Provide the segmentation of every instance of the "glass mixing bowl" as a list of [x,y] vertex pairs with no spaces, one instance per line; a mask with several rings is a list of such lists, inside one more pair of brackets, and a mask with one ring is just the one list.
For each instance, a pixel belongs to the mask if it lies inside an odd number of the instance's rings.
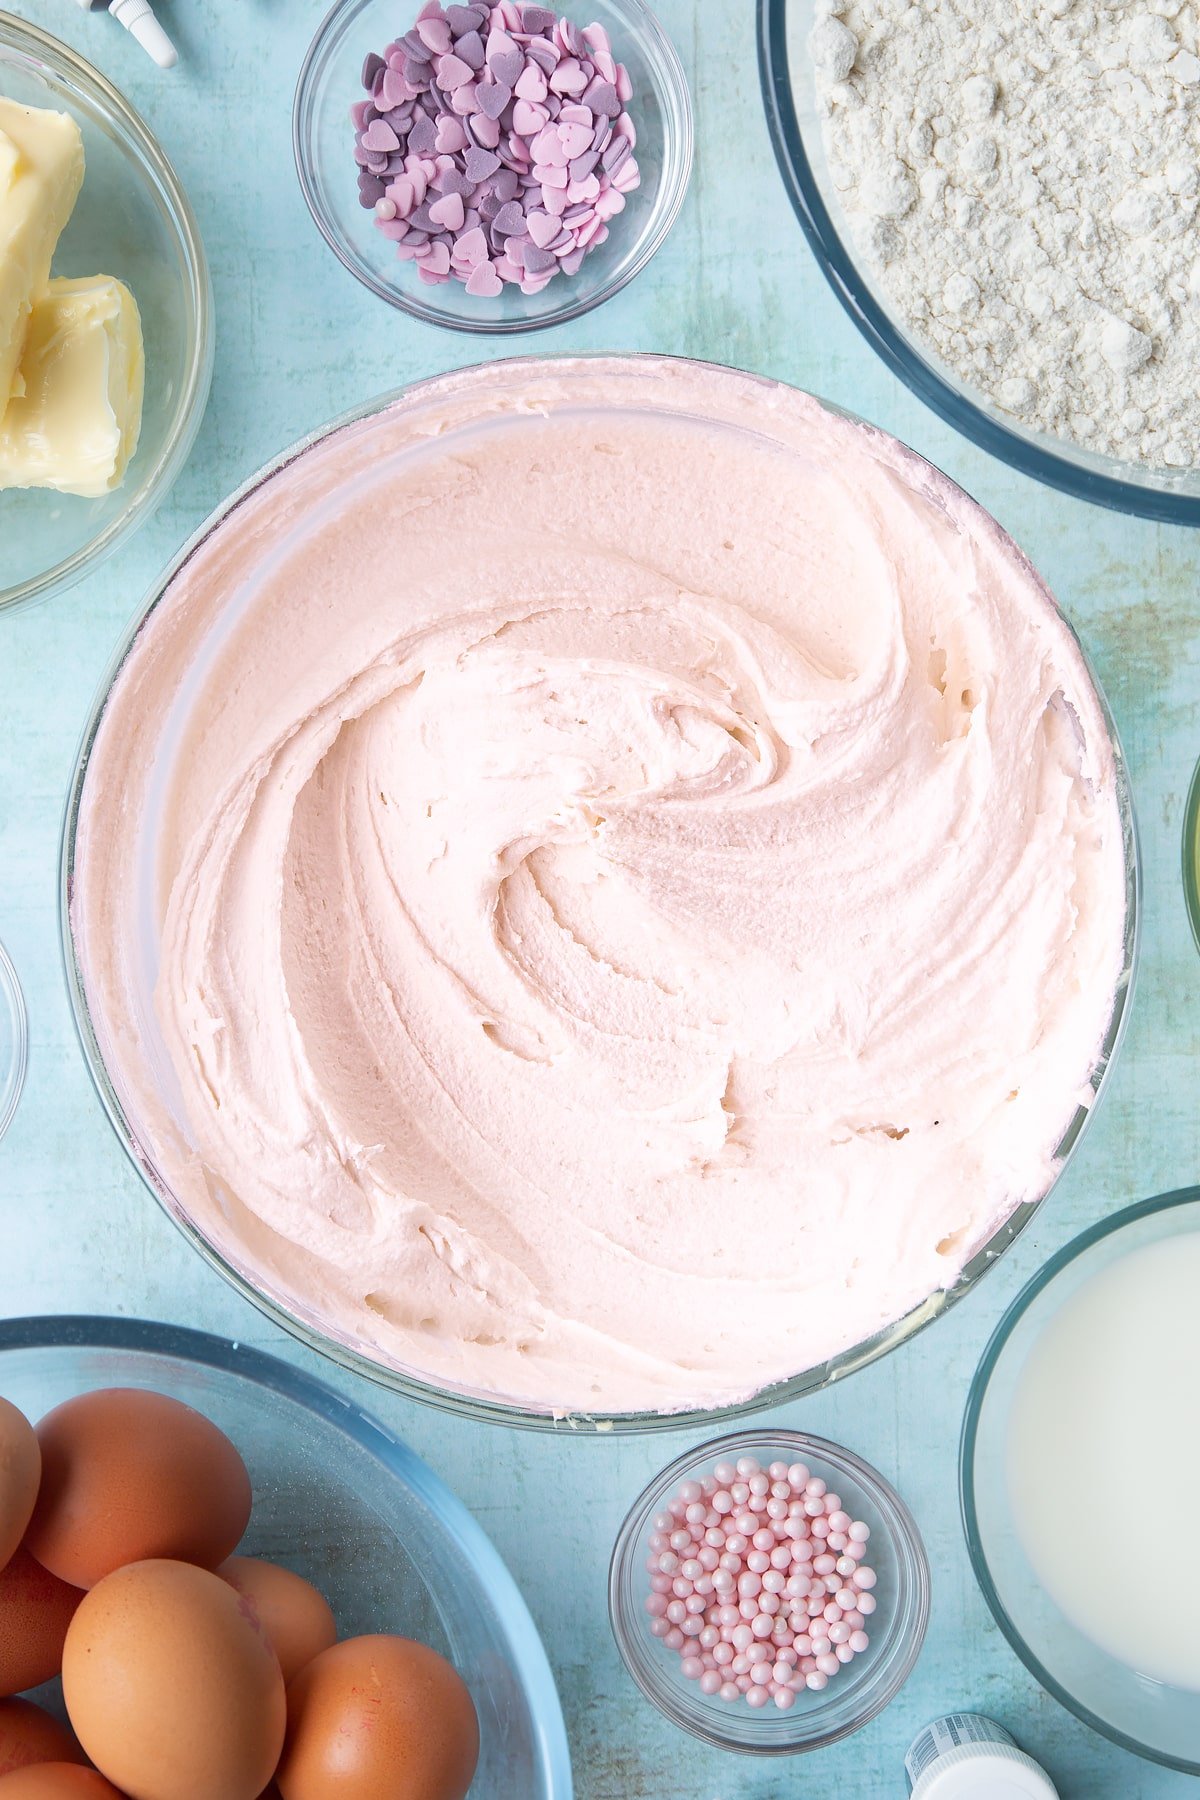
[[817,0],[757,0],[760,78],[770,131],[783,180],[810,247],[829,284],[870,345],[896,375],[941,418],[990,453],[1036,479],[1070,494],[1121,511],[1180,524],[1200,524],[1200,471],[1167,470],[1095,454],[1067,440],[1028,429],[979,390],[969,387],[910,333],[855,244],[827,164],[808,37],[817,15]]
[[[861,1729],[889,1705],[911,1674],[924,1640],[930,1610],[930,1574],[919,1531],[907,1507],[880,1473],[848,1449],[819,1437],[766,1427],[707,1442],[673,1461],[642,1491],[622,1525],[612,1555],[609,1586],[610,1621],[621,1656],[638,1687],[674,1724],[723,1749],[761,1755],[787,1755],[824,1748]],[[871,1527],[867,1560],[879,1579],[873,1593],[877,1609],[868,1621],[871,1645],[820,1692],[802,1692],[792,1708],[783,1712],[772,1705],[758,1709],[708,1696],[681,1674],[681,1658],[652,1636],[644,1603],[649,1590],[645,1561],[655,1517],[678,1493],[681,1483],[711,1475],[716,1463],[752,1456],[765,1468],[773,1461],[805,1463],[838,1494],[847,1513]]]
[[35,1422],[59,1402],[99,1386],[146,1387],[181,1400],[211,1418],[237,1444],[252,1477],[255,1510],[240,1552],[282,1562],[310,1580],[329,1600],[342,1636],[389,1631],[423,1640],[452,1660],[469,1687],[481,1722],[481,1756],[471,1800],[571,1800],[573,1788],[564,1724],[551,1670],[524,1601],[501,1559],[472,1515],[417,1456],[359,1407],[298,1369],[243,1345],[173,1326],[134,1320],[65,1316],[0,1321],[0,1393]]
[[1185,808],[1182,843],[1182,866],[1184,891],[1189,920],[1196,945],[1200,950],[1200,761],[1192,778]]
[[[1090,1228],[1052,1257],[1014,1300],[990,1340],[972,1382],[963,1425],[960,1456],[960,1492],[967,1547],[983,1595],[1006,1639],[1041,1686],[1086,1724],[1133,1753],[1200,1776],[1200,1694],[1172,1687],[1117,1661],[1071,1623],[1054,1602],[1026,1556],[1011,1509],[1007,1471],[1008,1426],[1013,1399],[1028,1354],[1045,1327],[1086,1282],[1133,1250],[1181,1233],[1200,1231],[1200,1188],[1189,1188],[1134,1205]],[[1180,1390],[1180,1430],[1191,1430],[1195,1396]],[[1113,1443],[1114,1466],[1120,1464],[1122,1445]],[[1162,1380],[1173,1381],[1177,1372],[1165,1367]]]
[[[668,1430],[732,1419],[819,1389],[880,1357],[936,1318],[967,1294],[1027,1224],[1041,1202],[1021,1203],[966,1265],[957,1279],[866,1340],[738,1404],[696,1412],[604,1414],[603,1418],[541,1410],[480,1392],[447,1388],[370,1357],[352,1342],[334,1335],[295,1292],[269,1285],[232,1242],[218,1243],[190,1214],[157,1164],[145,1123],[131,1112],[105,1057],[101,1032],[111,1035],[111,1023],[96,1015],[76,946],[70,913],[77,880],[77,849],[89,769],[98,734],[128,654],[170,594],[174,577],[218,528],[295,460],[319,449],[330,437],[401,403],[416,423],[429,419],[432,434],[445,441],[444,381],[476,382],[489,407],[506,382],[523,395],[539,370],[585,368],[596,359],[516,359],[421,382],[353,411],[287,451],[257,475],[210,518],[163,576],[132,623],[100,687],[84,736],[67,799],[60,870],[60,921],[67,981],[80,1041],[102,1104],[123,1146],[161,1205],[191,1243],[241,1294],[312,1347],[353,1370],[410,1396],[482,1419],[542,1429]],[[170,1104],[177,1087],[168,1057],[159,1040],[152,994],[157,977],[154,913],[154,853],[148,840],[138,879],[136,950],[121,980],[121,1015],[116,1035],[136,1045],[152,1085]],[[1117,765],[1118,798],[1123,822],[1126,893],[1124,961],[1115,992],[1113,1016],[1090,1085],[1098,1096],[1123,1036],[1136,961],[1140,887],[1137,841],[1126,767],[1111,717],[1104,708]],[[622,404],[622,380],[646,403],[637,380],[645,380],[669,358],[626,357],[602,359],[613,406]],[[1096,1109],[1090,1092],[1091,1105],[1078,1105],[1058,1149],[1064,1165]],[[214,639],[236,625],[238,595],[234,589]],[[167,734],[176,742],[183,714],[175,707]]]
[[0,1140],[4,1137],[14,1117],[23,1087],[27,1060],[27,1016],[22,992],[14,967],[4,947],[0,943]]
[[111,84],[77,54],[39,28],[0,12],[0,93],[27,105],[70,112],[82,128],[87,168],[80,198],[58,245],[52,272],[75,277],[105,273],[125,281],[139,303],[145,340],[146,376],[143,424],[138,450],[119,489],[90,500],[43,490],[0,490],[0,608],[51,594],[80,579],[148,518],[183,468],[202,420],[212,374],[212,298],[206,261],[194,214],[175,174],[145,123]]
[[582,316],[624,288],[656,254],[673,226],[685,197],[693,163],[693,113],[687,79],[673,44],[644,0],[593,0],[565,9],[580,25],[597,22],[610,32],[615,58],[628,67],[635,90],[629,109],[638,131],[637,157],[643,179],[611,226],[608,241],[588,255],[576,276],[559,275],[538,295],[526,296],[509,284],[496,299],[473,298],[458,281],[427,287],[376,227],[373,213],[360,206],[349,112],[352,103],[362,98],[361,73],[366,54],[380,52],[410,26],[418,10],[413,0],[339,0],[319,28],[301,70],[295,100],[293,135],[296,164],[304,197],[320,233],[345,267],[382,300],[426,322],[468,333],[506,335],[541,329]]

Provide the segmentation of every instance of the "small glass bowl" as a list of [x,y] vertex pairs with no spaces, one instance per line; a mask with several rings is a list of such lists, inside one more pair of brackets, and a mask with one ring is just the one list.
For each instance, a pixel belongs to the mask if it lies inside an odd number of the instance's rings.
[[141,118],[103,76],[69,48],[36,27],[0,13],[0,93],[23,104],[69,112],[82,127],[87,167],[81,196],[56,250],[53,269],[58,276],[113,275],[128,284],[140,308],[145,339],[146,383],[140,443],[122,486],[101,498],[87,499],[46,490],[0,490],[0,608],[49,595],[80,579],[143,522],[167,492],[186,461],[203,416],[212,374],[212,297],[206,261],[195,218],[174,171]]
[[4,1137],[14,1117],[23,1087],[27,1061],[27,1016],[21,988],[14,967],[4,947],[0,943],[0,1140]]
[[1182,866],[1184,891],[1189,920],[1196,945],[1200,950],[1200,762],[1198,762],[1192,778],[1185,809],[1182,844]]
[[494,299],[471,297],[457,280],[437,286],[421,285],[414,266],[397,258],[395,245],[376,229],[374,213],[359,204],[350,113],[352,103],[363,98],[360,73],[367,54],[380,51],[409,28],[417,10],[415,0],[338,0],[317,32],[301,70],[295,100],[292,137],[303,196],[322,235],[344,266],[378,297],[425,322],[466,333],[506,335],[542,329],[580,317],[625,287],[648,263],[668,236],[682,206],[693,163],[694,131],[691,98],[684,70],[673,44],[644,0],[574,0],[567,10],[580,24],[599,23],[611,33],[614,55],[628,67],[635,91],[630,111],[637,128],[641,186],[628,195],[626,208],[612,223],[608,240],[588,255],[576,276],[557,275],[538,295],[526,296],[510,284]]
[[[1000,1630],[1039,1685],[1087,1725],[1133,1754],[1200,1776],[1200,1695],[1156,1681],[1117,1661],[1070,1622],[1050,1596],[1026,1554],[1010,1507],[1007,1456],[1011,1404],[1029,1352],[1045,1327],[1078,1290],[1097,1273],[1142,1246],[1200,1228],[1200,1188],[1187,1188],[1128,1207],[1085,1231],[1050,1259],[1010,1305],[987,1346],[969,1391],[960,1447],[960,1495],[967,1546],[977,1581]],[[1189,1401],[1181,1392],[1181,1430],[1190,1430]],[[1167,1367],[1163,1380],[1175,1379],[1177,1372]]]
[[[470,1689],[480,1721],[481,1755],[471,1800],[571,1800],[573,1788],[564,1724],[552,1674],[532,1619],[511,1576],[479,1524],[431,1470],[383,1425],[304,1371],[246,1346],[182,1328],[136,1320],[63,1316],[0,1321],[0,1392],[34,1421],[67,1398],[103,1385],[146,1388],[175,1397],[203,1412],[231,1437],[247,1463],[254,1489],[254,1511],[241,1551],[283,1563],[308,1578],[330,1601],[342,1636],[390,1630],[425,1641],[452,1660]],[[55,1704],[57,1685],[37,1697]]]
[[1065,438],[1034,431],[1000,408],[982,389],[971,387],[912,334],[856,246],[828,166],[808,37],[818,15],[817,0],[757,0],[760,80],[770,132],[787,193],[819,268],[860,332],[885,365],[943,420],[988,452],[1031,477],[1074,496],[1123,512],[1179,524],[1200,525],[1200,469],[1177,470],[1101,455]]
[[[750,1754],[787,1755],[824,1748],[859,1730],[891,1703],[914,1667],[924,1639],[930,1608],[930,1574],[917,1526],[906,1506],[879,1472],[847,1449],[817,1436],[766,1427],[714,1439],[682,1455],[656,1476],[635,1502],[618,1533],[610,1567],[609,1604],[611,1627],[624,1663],[640,1689],[673,1723],[716,1747]],[[684,1481],[709,1475],[717,1461],[752,1455],[764,1466],[775,1460],[804,1462],[836,1488],[848,1513],[870,1525],[869,1562],[878,1577],[868,1650],[857,1656],[820,1692],[805,1691],[786,1712],[771,1705],[758,1710],[705,1695],[680,1672],[680,1657],[651,1635],[644,1602],[649,1590],[645,1566],[652,1521]]]

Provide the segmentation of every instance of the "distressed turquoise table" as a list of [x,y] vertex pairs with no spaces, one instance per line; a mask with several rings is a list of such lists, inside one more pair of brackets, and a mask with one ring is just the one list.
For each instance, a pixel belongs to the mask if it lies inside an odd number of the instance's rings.
[[[358,1385],[358,1398],[397,1426],[478,1513],[525,1589],[561,1684],[581,1800],[756,1800],[822,1792],[853,1800],[903,1796],[902,1755],[912,1733],[940,1709],[970,1705],[1002,1718],[1051,1771],[1065,1800],[1175,1800],[1195,1784],[1125,1755],[1090,1733],[1036,1689],[992,1625],[969,1571],[957,1514],[955,1444],[968,1381],[988,1332],[1038,1262],[1085,1224],[1130,1199],[1191,1181],[1198,1176],[1193,1007],[1200,1004],[1200,968],[1182,908],[1178,844],[1183,800],[1198,746],[1200,536],[1134,522],[1060,498],[990,461],[933,419],[870,357],[819,277],[786,204],[771,157],[759,100],[751,0],[660,0],[693,77],[699,113],[699,158],[693,190],[671,243],[630,290],[577,325],[524,342],[525,350],[630,349],[693,353],[788,378],[864,414],[918,447],[989,507],[1035,558],[1084,636],[1113,705],[1132,768],[1146,879],[1144,958],[1132,1029],[1100,1117],[1066,1180],[1016,1249],[957,1313],[845,1386],[780,1411],[780,1421],[842,1438],[893,1477],[919,1517],[936,1577],[932,1625],[919,1666],[899,1701],[866,1731],[830,1752],[783,1765],[722,1756],[676,1733],[641,1699],[618,1662],[605,1619],[607,1550],[630,1499],[679,1445],[677,1440],[536,1437],[457,1421]],[[207,241],[217,299],[219,342],[212,404],[190,467],[152,525],[90,581],[45,606],[0,619],[0,935],[12,952],[30,1001],[32,1052],[25,1100],[0,1153],[0,1307],[6,1314],[86,1310],[165,1318],[237,1336],[288,1358],[305,1354],[240,1300],[188,1250],[140,1185],[102,1118],[73,1035],[59,964],[55,873],[62,803],[84,715],[120,631],[163,564],[221,497],[288,441],[375,392],[492,352],[393,315],[345,274],[318,239],[296,190],[290,147],[291,86],[322,0],[160,0],[183,54],[176,72],[161,76],[122,30],[61,0],[4,0],[89,54],[150,118],[190,192]]]

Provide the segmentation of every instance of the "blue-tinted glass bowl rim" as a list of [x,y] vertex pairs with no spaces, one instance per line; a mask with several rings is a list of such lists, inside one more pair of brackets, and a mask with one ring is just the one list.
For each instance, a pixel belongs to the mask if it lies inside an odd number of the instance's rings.
[[941,419],[987,452],[1026,475],[1070,495],[1127,514],[1180,525],[1200,525],[1200,496],[1168,492],[1107,476],[1037,447],[1007,428],[950,385],[902,339],[843,244],[821,196],[804,144],[793,96],[787,42],[787,0],[758,0],[758,47],[760,80],[770,137],[785,188],[816,261],[838,299],[872,349],[898,378]]
[[0,1320],[0,1391],[5,1353],[44,1349],[103,1350],[169,1358],[226,1374],[267,1389],[344,1433],[440,1519],[490,1597],[508,1635],[508,1647],[529,1703],[532,1732],[546,1793],[553,1800],[571,1800],[574,1791],[566,1732],[556,1685],[543,1644],[521,1592],[491,1540],[463,1502],[399,1437],[350,1399],[295,1366],[245,1344],[187,1327],[138,1319],[66,1314]]

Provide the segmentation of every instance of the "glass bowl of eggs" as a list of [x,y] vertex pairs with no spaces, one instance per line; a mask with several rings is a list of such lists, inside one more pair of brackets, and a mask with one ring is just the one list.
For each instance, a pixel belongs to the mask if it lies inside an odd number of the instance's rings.
[[[130,1693],[161,1701],[155,1683],[182,1675],[182,1652],[151,1644],[172,1580],[225,1607],[212,1629],[232,1633],[230,1654],[250,1658],[242,1685],[249,1694],[265,1667],[245,1637],[248,1616],[270,1648],[272,1692],[243,1731],[232,1713],[207,1735],[213,1754],[236,1760],[273,1707],[278,1716],[265,1767],[268,1779],[279,1757],[287,1676],[287,1741],[280,1770],[282,1792],[312,1792],[292,1770],[298,1756],[323,1756],[322,1724],[357,1680],[356,1645],[369,1638],[373,1669],[398,1656],[414,1659],[423,1685],[417,1758],[460,1771],[440,1779],[453,1800],[470,1789],[472,1800],[570,1800],[572,1785],[565,1731],[553,1678],[526,1606],[494,1548],[464,1507],[405,1445],[353,1404],[298,1369],[237,1343],[170,1326],[129,1320],[59,1317],[5,1321],[0,1328],[0,1604],[0,1692],[24,1697],[0,1700],[0,1770],[9,1736],[47,1739],[39,1759],[90,1760],[128,1790],[131,1755],[167,1753],[127,1712],[110,1756],[104,1734]],[[28,1433],[27,1420],[39,1425],[40,1470],[22,1514],[7,1476],[21,1459],[4,1455],[6,1434]],[[164,1697],[173,1741],[217,1706],[198,1676]],[[213,1777],[225,1800],[256,1800],[264,1786],[261,1745],[244,1794],[228,1760]],[[122,1700],[99,1652],[114,1643],[124,1659],[144,1652],[148,1673],[132,1675]],[[21,1623],[33,1595],[43,1622],[57,1610],[61,1623],[47,1648]],[[114,1542],[133,1513],[147,1528],[131,1562]],[[479,1727],[474,1780],[463,1750],[472,1708]],[[132,1650],[119,1634],[134,1615],[149,1620]],[[6,1501],[20,1546],[4,1541]],[[122,1461],[110,1453],[117,1444],[142,1446]],[[293,1632],[308,1649],[290,1650]]]

